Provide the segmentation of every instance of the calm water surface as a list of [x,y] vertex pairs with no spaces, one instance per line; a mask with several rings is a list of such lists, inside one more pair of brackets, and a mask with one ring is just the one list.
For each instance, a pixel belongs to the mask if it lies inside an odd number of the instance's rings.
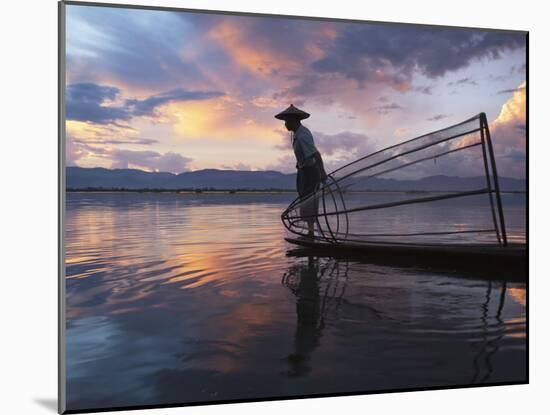
[[[443,271],[420,267],[398,267],[323,258],[286,255],[293,247],[286,243],[279,215],[293,198],[293,194],[249,194],[221,195],[206,194],[68,193],[66,206],[67,378],[68,409],[161,404],[438,386],[524,381],[526,377],[526,292],[524,283],[505,281],[495,274],[490,281],[478,275],[466,275],[451,269]],[[507,196],[504,201],[507,220],[514,242],[525,239],[525,196]],[[416,221],[434,221],[434,211],[417,215]],[[444,208],[436,216],[445,219]]]

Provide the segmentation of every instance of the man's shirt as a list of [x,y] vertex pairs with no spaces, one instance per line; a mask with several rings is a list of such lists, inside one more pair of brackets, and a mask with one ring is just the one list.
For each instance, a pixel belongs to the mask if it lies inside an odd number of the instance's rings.
[[302,166],[306,159],[313,155],[314,153],[318,151],[314,144],[313,137],[309,129],[302,125],[301,124],[293,134],[292,144],[298,165]]

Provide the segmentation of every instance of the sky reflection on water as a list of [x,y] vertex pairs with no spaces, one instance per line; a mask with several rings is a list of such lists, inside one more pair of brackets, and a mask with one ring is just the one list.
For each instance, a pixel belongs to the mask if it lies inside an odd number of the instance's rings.
[[[521,381],[526,378],[525,283],[466,277],[459,272],[434,270],[417,267],[396,267],[325,258],[288,256],[280,214],[292,198],[291,194],[257,195],[98,194],[68,193],[66,214],[67,302],[67,388],[69,409],[174,403],[467,384]],[[525,206],[516,201],[510,205],[512,230],[518,238],[524,237]]]

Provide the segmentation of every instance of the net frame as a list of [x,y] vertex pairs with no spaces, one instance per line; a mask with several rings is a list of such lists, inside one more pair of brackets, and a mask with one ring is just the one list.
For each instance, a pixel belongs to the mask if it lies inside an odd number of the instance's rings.
[[[351,162],[331,172],[317,191],[305,196],[296,198],[281,215],[281,220],[288,231],[299,236],[309,236],[306,220],[314,219],[317,231],[310,239],[333,244],[360,243],[370,243],[394,245],[454,245],[449,243],[403,242],[371,239],[393,237],[439,235],[444,236],[473,233],[485,234],[494,233],[498,245],[507,246],[507,238],[497,169],[489,127],[486,114],[482,112],[461,122],[382,149]],[[433,159],[468,150],[474,150],[480,146],[486,187],[465,191],[449,191],[433,196],[417,197],[379,204],[353,207],[347,206],[345,194],[351,180],[365,180],[418,164]],[[408,233],[370,233],[364,234],[350,233],[350,213],[380,209],[481,195],[488,194],[493,227],[489,228],[461,231],[452,230],[448,231]],[[313,202],[314,198],[320,199],[319,210],[316,215],[305,215],[300,212],[302,207]],[[416,155],[417,159],[409,159]],[[421,154],[432,151],[427,155]]]

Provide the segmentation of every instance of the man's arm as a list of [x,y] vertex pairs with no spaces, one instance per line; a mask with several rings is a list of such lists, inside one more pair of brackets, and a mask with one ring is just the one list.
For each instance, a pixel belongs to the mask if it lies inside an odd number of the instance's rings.
[[321,179],[321,181],[325,182],[328,176],[324,168],[324,164],[320,153],[318,152],[315,153],[316,159],[316,163],[318,167]]
[[306,160],[305,159],[304,151],[301,138],[300,135],[295,133],[293,147],[297,162],[296,164],[296,168],[302,168]]

